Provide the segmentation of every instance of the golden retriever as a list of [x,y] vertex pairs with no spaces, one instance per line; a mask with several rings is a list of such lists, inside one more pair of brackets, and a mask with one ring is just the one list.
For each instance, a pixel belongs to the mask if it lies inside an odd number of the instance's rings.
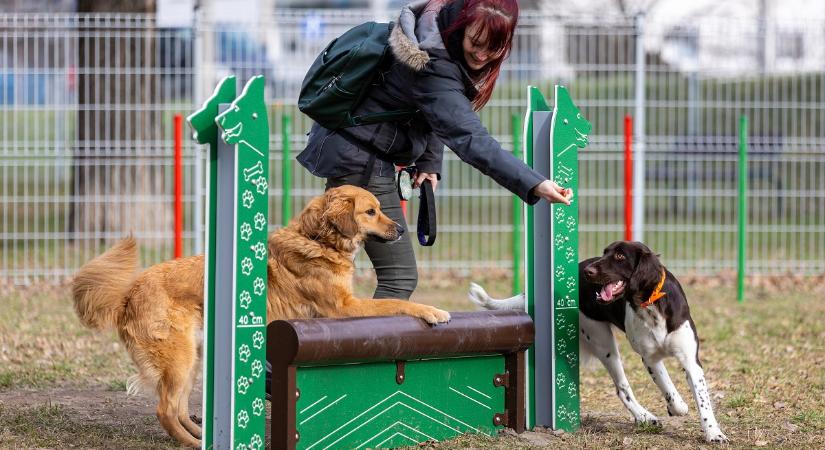
[[[195,256],[162,262],[139,273],[137,242],[131,237],[121,241],[80,269],[73,282],[73,298],[76,312],[84,325],[94,329],[116,328],[139,372],[128,384],[130,393],[143,386],[155,390],[159,398],[156,412],[162,427],[182,444],[200,448],[201,428],[189,418],[188,403],[193,383],[200,371],[203,320],[204,256]],[[268,262],[267,323],[280,319],[405,315],[419,317],[432,324],[449,321],[450,314],[434,307],[395,299],[377,300],[356,298],[352,292],[353,260],[355,253],[366,239],[398,240],[404,229],[381,212],[378,200],[366,190],[352,186],[341,186],[311,200],[304,210],[286,227],[270,235],[268,242],[269,257]]]

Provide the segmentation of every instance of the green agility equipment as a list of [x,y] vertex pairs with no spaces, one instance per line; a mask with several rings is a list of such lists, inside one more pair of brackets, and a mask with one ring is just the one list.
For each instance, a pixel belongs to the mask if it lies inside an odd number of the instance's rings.
[[[528,352],[528,427],[542,426],[569,431],[575,431],[580,425],[579,395],[578,306],[578,196],[574,195],[569,206],[541,202],[526,209],[525,265],[527,310],[536,324],[535,344]],[[581,114],[564,87],[555,86],[555,106],[551,112],[541,92],[535,87],[528,87],[529,102],[525,120],[525,163],[578,194],[578,149],[587,146],[591,125]]]
[[[289,449],[386,448],[411,445],[430,440],[444,440],[466,433],[496,434],[504,425],[519,432],[538,425],[573,431],[579,426],[578,325],[578,202],[574,196],[571,206],[542,204],[527,209],[526,258],[528,312],[496,311],[454,314],[450,323],[432,327],[413,317],[380,317],[273,321],[268,327],[267,357],[272,366],[272,447]],[[563,87],[556,87],[556,106],[552,115],[538,89],[530,88],[531,102],[525,126],[526,161],[564,186],[578,189],[577,151],[586,145],[591,126],[581,115]]]
[[[526,236],[527,313],[504,311],[454,314],[451,323],[432,327],[413,317],[393,317],[275,321],[267,327],[268,343],[263,333],[266,320],[266,256],[268,173],[268,129],[262,77],[253,77],[236,99],[234,77],[226,77],[200,109],[188,118],[197,142],[210,145],[209,247],[207,251],[205,331],[204,448],[262,449],[264,432],[264,348],[272,367],[272,448],[332,448],[397,447],[430,440],[448,439],[467,432],[493,435],[505,425],[519,432],[538,424],[573,431],[579,424],[578,384],[577,199],[569,206],[541,204],[527,209]],[[527,162],[565,186],[577,189],[577,149],[586,146],[590,128],[563,88],[557,87],[555,112],[551,114],[539,91],[531,88],[525,132]]]
[[223,79],[202,106],[187,118],[197,143],[209,145],[208,246],[206,252],[204,331],[204,432],[202,441],[204,448],[260,449],[264,447],[265,410],[264,395],[266,304],[269,162],[268,155],[269,131],[264,96],[264,79],[261,75],[251,78],[239,96],[235,97],[236,85],[235,78],[230,76]]

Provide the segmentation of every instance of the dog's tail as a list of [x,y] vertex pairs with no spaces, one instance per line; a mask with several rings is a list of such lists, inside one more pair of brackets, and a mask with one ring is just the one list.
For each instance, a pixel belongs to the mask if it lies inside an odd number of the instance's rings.
[[138,263],[138,254],[137,243],[132,236],[120,241],[104,253],[85,264],[76,275],[72,284],[73,298],[75,310],[80,320],[85,326],[95,329],[104,329],[115,326],[119,317],[123,314],[126,304],[126,294],[133,283],[137,273]]
[[468,297],[470,301],[483,308],[489,310],[525,310],[525,302],[524,293],[510,298],[504,299],[495,299],[489,296],[485,290],[479,285],[471,282],[468,294]]

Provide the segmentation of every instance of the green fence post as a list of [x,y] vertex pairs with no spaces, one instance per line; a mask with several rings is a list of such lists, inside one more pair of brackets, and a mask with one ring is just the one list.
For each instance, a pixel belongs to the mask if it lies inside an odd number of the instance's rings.
[[[512,233],[512,251],[513,273],[512,294],[517,295],[523,292],[521,281],[521,249],[522,243],[521,239],[522,229],[522,203],[521,199],[514,195],[512,198],[512,222],[513,226]],[[522,128],[521,117],[517,114],[513,114],[511,119],[512,127],[513,153],[517,159],[522,159],[522,144],[521,140]]]
[[291,153],[290,149],[291,139],[291,116],[287,114],[283,114],[282,119],[282,190],[283,194],[282,199],[282,225],[286,227],[291,218],[292,209],[291,200],[291,187],[292,183],[291,176]]
[[748,176],[747,161],[747,152],[748,122],[746,114],[740,117],[739,132],[739,160],[738,175],[739,179],[738,200],[738,269],[737,292],[738,301],[743,303],[744,297],[746,262],[746,237],[747,211],[747,180]]

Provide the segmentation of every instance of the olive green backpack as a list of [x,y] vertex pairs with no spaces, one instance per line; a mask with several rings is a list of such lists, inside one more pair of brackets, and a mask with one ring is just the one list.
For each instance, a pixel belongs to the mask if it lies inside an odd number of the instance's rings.
[[353,112],[375,81],[376,75],[387,68],[393,57],[389,47],[388,39],[393,23],[366,22],[351,29],[332,41],[315,60],[304,78],[298,100],[298,109],[324,127],[330,129],[337,129],[371,123],[407,120],[414,114],[414,110],[403,110],[380,112],[355,116]]

